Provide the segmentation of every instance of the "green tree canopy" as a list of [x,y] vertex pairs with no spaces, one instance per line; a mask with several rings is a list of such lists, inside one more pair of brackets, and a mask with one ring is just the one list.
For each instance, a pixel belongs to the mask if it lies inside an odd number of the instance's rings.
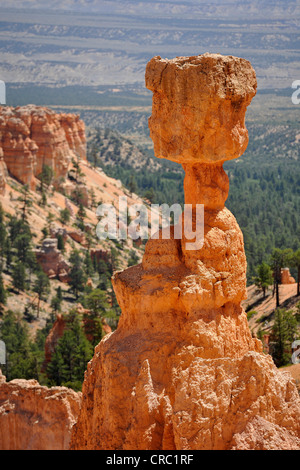
[[71,387],[80,391],[84,377],[84,373],[87,366],[87,362],[91,359],[93,352],[91,345],[85,336],[82,330],[79,316],[75,311],[71,311],[67,317],[65,318],[67,326],[63,335],[59,340],[52,356],[51,361],[48,365],[47,372],[51,385],[61,385]]
[[274,281],[274,286],[276,294],[276,307],[280,307],[279,290],[279,286],[281,282],[281,269],[285,267],[290,264],[292,253],[292,249],[286,249],[282,250],[278,248],[275,248],[271,256],[271,267],[273,271]]
[[262,291],[264,293],[263,294],[264,299],[266,295],[266,291],[271,284],[272,286],[273,280],[272,271],[270,267],[267,263],[263,262],[262,264],[257,267],[257,275],[254,279],[254,282],[258,289]]
[[42,356],[30,339],[27,325],[25,323],[21,318],[21,316],[10,311],[4,315],[0,328],[0,339],[5,342],[7,354],[6,375],[8,381],[19,378],[42,380],[40,369],[41,369]]
[[95,346],[99,343],[103,335],[102,322],[103,319],[110,314],[110,306],[108,303],[106,293],[98,288],[91,291],[90,293],[83,297],[82,302],[83,306],[89,311],[84,315],[85,328],[85,332],[87,337],[91,343]]
[[297,333],[297,322],[296,318],[293,314],[292,311],[288,311],[284,309],[277,309],[275,312],[275,317],[274,324],[272,329],[271,340],[274,344],[272,355],[275,363],[279,367],[285,365],[291,361],[291,345]]
[[70,258],[71,268],[69,273],[70,279],[70,284],[71,288],[75,295],[78,299],[79,292],[83,291],[87,280],[87,277],[83,268],[83,262],[80,254],[78,250],[75,250],[71,253]]
[[42,271],[40,271],[37,275],[36,280],[33,287],[33,291],[38,294],[38,315],[37,315],[39,318],[40,306],[40,301],[42,300],[46,300],[50,290],[50,282],[48,276]]
[[26,284],[26,272],[24,264],[20,261],[17,261],[14,265],[12,271],[13,286],[18,292],[23,291],[25,290]]

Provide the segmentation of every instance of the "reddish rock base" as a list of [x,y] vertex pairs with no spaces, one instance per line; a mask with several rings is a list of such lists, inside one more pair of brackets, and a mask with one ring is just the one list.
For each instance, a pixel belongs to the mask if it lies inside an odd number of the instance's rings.
[[290,284],[294,284],[296,282],[294,278],[291,276],[289,268],[285,268],[281,269],[281,284],[286,285]]
[[19,379],[13,380],[7,383],[0,370],[0,450],[67,450],[69,446],[71,431],[79,412],[81,400],[81,394],[64,387],[54,387],[50,388],[40,386],[38,382],[34,380],[27,380]]

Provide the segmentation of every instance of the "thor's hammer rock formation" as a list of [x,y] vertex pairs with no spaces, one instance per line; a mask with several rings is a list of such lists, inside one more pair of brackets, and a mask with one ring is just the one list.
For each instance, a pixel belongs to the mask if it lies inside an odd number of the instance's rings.
[[[300,401],[294,382],[290,376],[277,370],[270,356],[263,354],[261,342],[251,336],[246,316],[240,304],[246,295],[246,262],[242,233],[234,217],[224,206],[229,190],[228,178],[222,166],[224,161],[239,157],[246,150],[248,135],[245,125],[245,112],[256,92],[256,76],[249,62],[237,57],[205,54],[194,57],[179,57],[168,61],[156,56],[147,64],[146,85],[153,93],[153,106],[149,125],[156,156],[181,163],[185,171],[185,203],[191,205],[193,228],[197,223],[197,205],[204,205],[204,242],[189,249],[190,238],[184,233],[181,238],[175,237],[176,227],[172,229],[170,238],[152,237],[147,243],[142,263],[114,275],[113,284],[122,313],[117,330],[104,338],[96,348],[94,357],[88,366],[83,387],[83,402],[78,421],[74,427],[71,442],[71,449],[175,450],[220,449],[296,449],[300,447]],[[184,225],[185,212],[180,224]]]

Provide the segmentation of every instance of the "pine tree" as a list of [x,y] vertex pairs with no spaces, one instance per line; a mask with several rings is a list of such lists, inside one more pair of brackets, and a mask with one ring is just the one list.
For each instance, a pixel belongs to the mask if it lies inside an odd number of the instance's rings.
[[[35,258],[32,251],[32,234],[29,225],[26,220],[15,218],[17,217],[12,217],[8,225],[9,229],[9,236],[6,243],[7,251],[7,258],[9,254],[11,257],[15,253],[19,261],[22,261],[27,267],[32,267],[32,263]],[[7,264],[11,264],[7,260]],[[11,258],[9,261],[11,262]]]
[[93,264],[89,250],[86,250],[84,260],[84,266],[86,274],[89,276],[93,275],[94,271],[94,267]]
[[21,189],[21,195],[18,199],[19,202],[21,202],[21,216],[22,222],[25,222],[26,220],[29,208],[32,206],[33,202],[30,193],[29,187],[26,183]]
[[10,311],[4,315],[0,330],[0,339],[5,342],[7,354],[6,375],[8,381],[17,378],[32,379],[41,380],[40,372],[41,358],[40,354],[34,345],[30,340],[28,328],[20,316]]
[[80,230],[84,231],[85,230],[84,221],[85,217],[86,219],[86,212],[84,207],[82,203],[80,203],[78,212],[77,213],[77,225],[80,229]]
[[64,252],[65,248],[64,239],[62,235],[60,234],[57,235],[58,244],[57,242],[57,247],[60,251]]
[[74,250],[71,254],[70,259],[71,264],[71,268],[69,274],[70,278],[70,282],[69,282],[72,289],[76,298],[78,298],[78,296],[79,292],[84,290],[84,288],[87,278],[82,266],[82,260],[78,250]]
[[47,367],[47,375],[50,381],[50,385],[56,385],[61,386],[66,376],[66,368],[62,350],[63,348],[61,345],[61,340],[59,340],[55,350],[51,357],[51,360]]
[[136,192],[137,190],[137,186],[135,178],[132,174],[130,177],[130,179],[128,184],[128,188],[131,194]]
[[56,296],[53,297],[51,301],[51,307],[54,314],[55,312],[55,314],[60,311],[61,311],[61,304],[63,299],[61,287],[59,285],[56,292]]
[[283,309],[277,309],[275,312],[275,317],[274,324],[272,330],[271,339],[274,344],[272,355],[275,363],[278,367],[282,366],[290,362],[291,358],[291,345],[297,332],[297,321],[295,317],[291,311],[287,311]]
[[18,259],[24,263],[26,263],[26,260],[28,252],[31,248],[31,243],[32,237],[30,233],[20,233],[16,238],[14,242],[14,247],[15,247],[17,251],[17,255]]
[[111,275],[118,269],[119,265],[119,252],[113,247],[112,246],[110,253],[109,263],[108,268],[109,266],[109,271]]
[[81,169],[80,166],[79,161],[79,157],[76,161],[73,157],[72,162],[73,166],[75,170],[75,178],[77,182],[84,176],[84,174]]
[[56,290],[57,293],[56,296],[61,302],[63,299],[62,291],[61,286],[58,286]]
[[90,193],[91,202],[91,206],[92,208],[96,208],[97,206],[95,192],[93,188],[91,188]]
[[56,314],[57,313],[61,311],[61,301],[56,297],[58,296],[54,296],[53,298],[52,296],[50,307],[51,305],[52,312]]
[[69,223],[70,219],[70,213],[68,209],[67,208],[60,210],[60,215],[59,219],[63,226]]
[[88,310],[84,317],[85,327],[85,332],[87,337],[91,343],[95,346],[99,343],[103,335],[102,325],[102,321],[106,316],[109,312],[110,307],[107,301],[106,293],[98,288],[90,292],[88,295],[84,296],[82,303]]
[[91,345],[86,338],[81,327],[79,317],[77,313],[71,311],[66,319],[67,326],[63,335],[59,340],[55,349],[55,351],[47,368],[47,373],[51,385],[60,385],[69,386],[77,390],[80,390],[84,377],[84,373],[87,366],[87,362],[92,358],[92,349]]
[[53,213],[49,212],[46,219],[47,223],[47,228],[49,234],[50,232],[52,223],[53,223],[55,219],[55,215]]
[[144,195],[145,199],[149,200],[152,205],[155,202],[156,198],[155,192],[153,188],[151,187],[150,189],[146,191]]
[[128,267],[129,267],[133,266],[137,264],[139,260],[139,258],[134,250],[132,250],[129,252]]
[[52,168],[44,164],[42,168],[42,172],[38,175],[38,178],[41,182],[41,191],[43,195],[44,193],[45,187],[48,188],[51,184],[54,176],[54,172]]
[[39,204],[40,206],[45,207],[47,203],[47,196],[45,192],[43,191],[41,195],[41,198]]
[[26,272],[24,264],[20,261],[18,261],[14,264],[12,272],[13,284],[14,288],[16,288],[19,294],[20,291],[24,291],[26,286]]
[[[101,275],[105,275],[107,278],[109,275],[109,269],[107,264],[103,259],[99,259],[98,264],[97,262],[97,266],[98,274]],[[94,258],[97,261],[96,255]]]
[[282,250],[278,248],[275,248],[271,256],[271,267],[273,271],[274,286],[274,290],[276,293],[276,305],[277,309],[280,305],[279,292],[279,286],[281,282],[281,269],[287,264],[289,264],[291,256],[291,250],[289,249]]
[[97,148],[95,144],[94,144],[92,148],[91,155],[93,163],[94,168],[96,168],[98,165],[99,150]]
[[38,297],[38,305],[37,316],[39,319],[40,305],[40,301],[47,298],[50,288],[50,282],[48,276],[42,271],[40,271],[37,275],[37,277],[33,287],[33,291],[37,293]]
[[262,290],[264,299],[266,295],[266,291],[268,288],[273,282],[272,271],[270,267],[267,263],[263,262],[262,264],[257,267],[257,275],[254,279],[255,285],[259,288],[257,289]]

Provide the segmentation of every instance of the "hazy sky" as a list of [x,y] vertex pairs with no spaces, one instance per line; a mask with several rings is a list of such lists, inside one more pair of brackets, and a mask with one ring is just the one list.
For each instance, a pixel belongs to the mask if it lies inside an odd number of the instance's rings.
[[288,12],[291,17],[299,14],[300,8],[300,0],[208,0],[98,0],[8,0],[0,0],[0,8],[39,8],[55,10],[67,10],[87,12],[112,13],[110,14],[126,13],[139,16],[145,14],[149,15],[167,17],[175,17],[180,18],[180,16],[194,18],[200,16],[204,18],[216,16],[227,18],[231,15],[249,16],[267,16],[269,18],[280,18]]
[[195,0],[50,0],[0,0],[0,78],[8,82],[60,85],[97,85],[144,84],[145,63],[154,55],[171,58],[180,55],[195,55],[207,52],[235,55],[250,60],[256,71],[260,89],[289,88],[292,82],[300,78],[300,37],[299,33],[300,19],[300,0],[218,0],[213,1]]

